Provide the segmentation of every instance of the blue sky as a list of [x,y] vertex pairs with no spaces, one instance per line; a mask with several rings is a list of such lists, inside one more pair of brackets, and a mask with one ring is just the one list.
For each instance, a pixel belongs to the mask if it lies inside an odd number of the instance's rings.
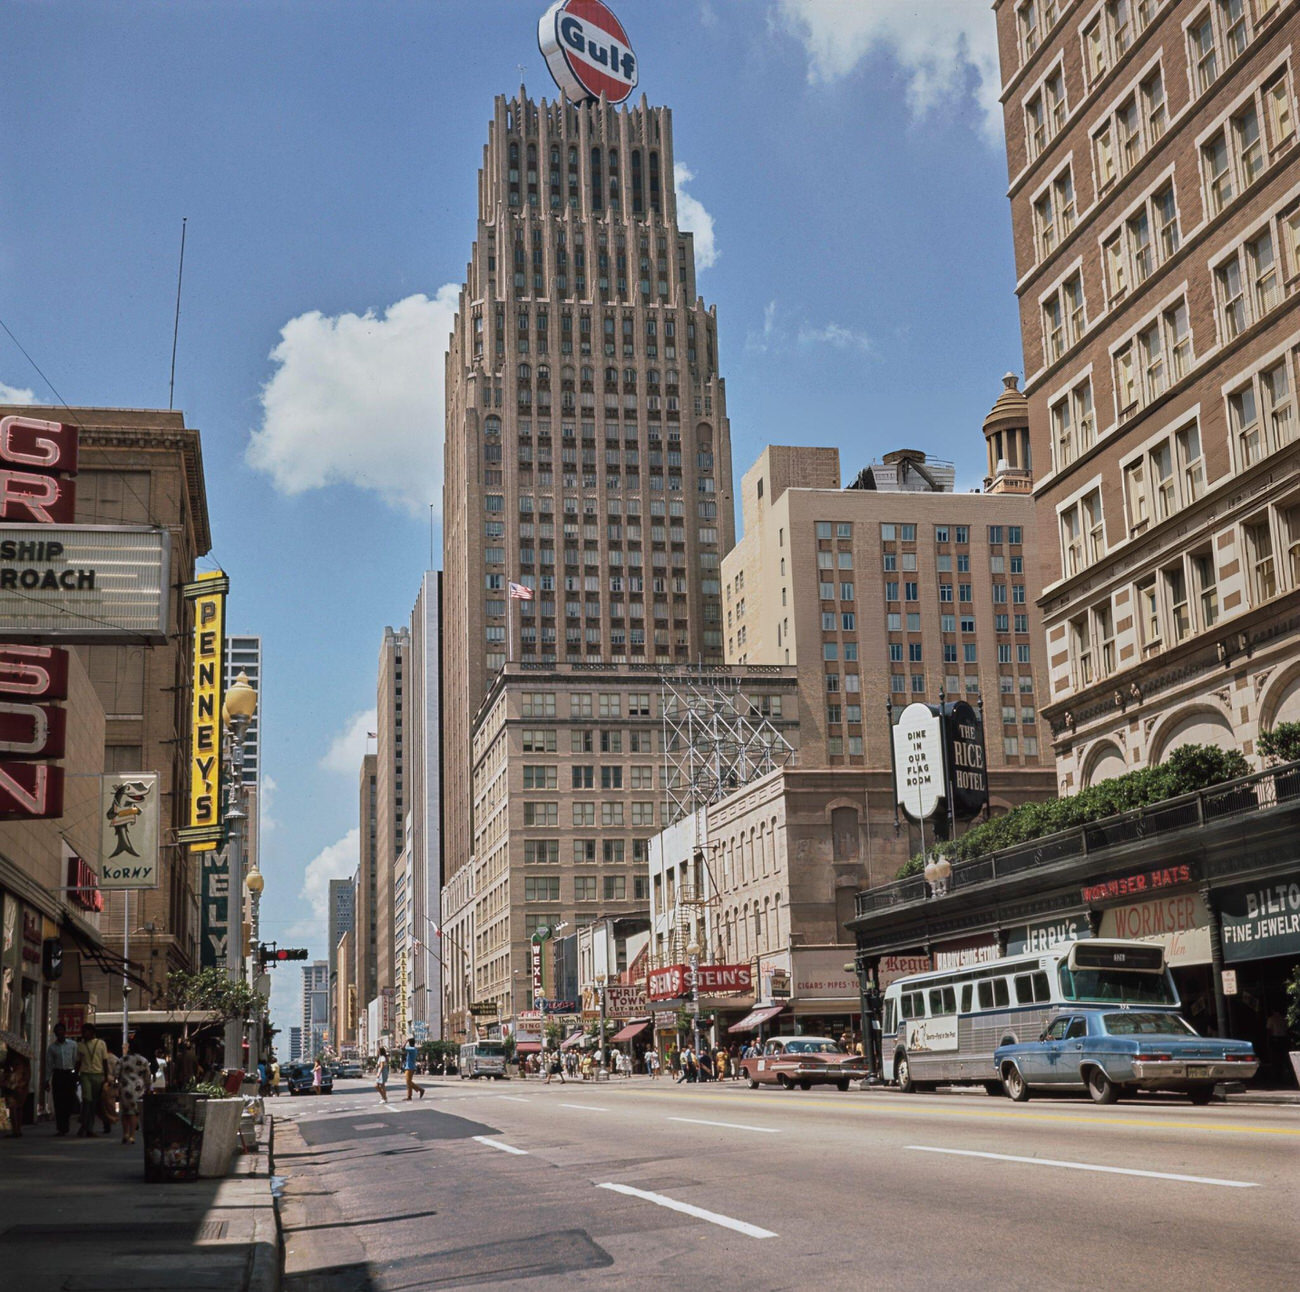
[[[442,351],[475,226],[476,178],[494,94],[526,85],[535,97],[555,95],[535,41],[544,0],[329,3],[10,0],[0,70],[0,316],[45,376],[0,332],[0,400],[166,408],[181,218],[189,218],[174,405],[201,431],[214,538],[211,558],[232,576],[230,630],[264,636],[263,765],[274,785],[265,814],[263,936],[324,954],[326,882],[356,867],[357,772],[375,699],[375,666],[384,625],[406,623],[430,549],[430,508],[441,492]],[[983,475],[982,419],[999,392],[1002,373],[1021,370],[992,15],[985,0],[617,0],[650,102],[673,107],[676,160],[690,173],[682,212],[697,229],[700,293],[717,306],[737,479],[767,442],[838,445],[845,475],[904,442],[958,462],[960,488]],[[294,1019],[300,980],[280,969],[273,1004],[282,1027]]]

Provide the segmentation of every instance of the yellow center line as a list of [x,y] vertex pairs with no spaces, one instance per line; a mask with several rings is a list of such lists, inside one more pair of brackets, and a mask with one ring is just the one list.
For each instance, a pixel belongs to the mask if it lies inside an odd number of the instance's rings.
[[[979,1111],[961,1108],[945,1108],[934,1105],[891,1103],[866,1103],[820,1099],[801,1094],[789,1100],[790,1110],[810,1107],[828,1108],[860,1114],[910,1115],[932,1113],[941,1116],[980,1120],[995,1119],[1022,1122],[1081,1124],[1103,1128],[1116,1127],[1141,1127],[1161,1129],[1184,1129],[1217,1133],[1233,1133],[1300,1137],[1300,1127],[1278,1127],[1165,1120],[1103,1114],[1092,1116],[989,1109]],[[664,1101],[679,1098],[668,1092],[610,1090],[610,1094],[625,1094]],[[735,1106],[731,1096],[694,1094],[695,1101]],[[778,1111],[752,1104],[747,1108],[755,1112]]]

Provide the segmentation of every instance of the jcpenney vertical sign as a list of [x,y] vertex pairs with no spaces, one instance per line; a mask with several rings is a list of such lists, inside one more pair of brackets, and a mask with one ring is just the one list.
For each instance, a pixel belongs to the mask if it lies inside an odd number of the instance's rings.
[[[66,711],[56,702],[67,700],[68,652],[56,647],[0,641],[0,820],[55,818],[63,815],[64,771],[54,760],[64,757],[66,742]],[[0,525],[18,522],[23,525],[71,523],[75,509],[75,486],[71,478],[77,470],[78,441],[76,427],[27,416],[0,417]],[[0,622],[0,640],[6,625]]]

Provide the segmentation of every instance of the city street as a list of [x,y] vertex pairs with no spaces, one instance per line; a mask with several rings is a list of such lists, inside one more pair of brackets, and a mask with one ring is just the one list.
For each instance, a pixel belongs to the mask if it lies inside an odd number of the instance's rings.
[[1294,1217],[1300,1213],[1300,1123],[1295,1106],[1241,1105],[1195,1109],[1183,1099],[1150,1099],[1103,1109],[1077,1098],[1039,1098],[1022,1107],[980,1094],[749,1090],[739,1083],[680,1086],[640,1078],[620,1083],[463,1082],[428,1078],[425,1099],[409,1104],[396,1084],[387,1109],[363,1083],[345,1082],[331,1098],[275,1102],[277,1170],[287,1178],[284,1209],[287,1289],[456,1287],[531,1278],[542,1286],[572,1285],[880,1288],[1088,1286],[1144,1289],[1179,1285],[1248,1288],[1289,1286],[1294,1277]]

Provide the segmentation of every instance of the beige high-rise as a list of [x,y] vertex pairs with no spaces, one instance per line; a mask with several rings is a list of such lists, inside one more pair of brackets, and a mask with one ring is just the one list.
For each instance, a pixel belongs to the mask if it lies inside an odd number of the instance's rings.
[[[444,777],[447,877],[466,864],[472,851],[471,736],[474,715],[504,663],[619,666],[723,662],[719,561],[733,541],[730,443],[723,382],[717,371],[716,315],[696,294],[693,239],[677,227],[670,111],[645,103],[620,111],[605,104],[535,103],[521,93],[497,99],[480,173],[478,227],[447,358],[444,508]],[[507,606],[511,580],[531,587],[536,599]]]

